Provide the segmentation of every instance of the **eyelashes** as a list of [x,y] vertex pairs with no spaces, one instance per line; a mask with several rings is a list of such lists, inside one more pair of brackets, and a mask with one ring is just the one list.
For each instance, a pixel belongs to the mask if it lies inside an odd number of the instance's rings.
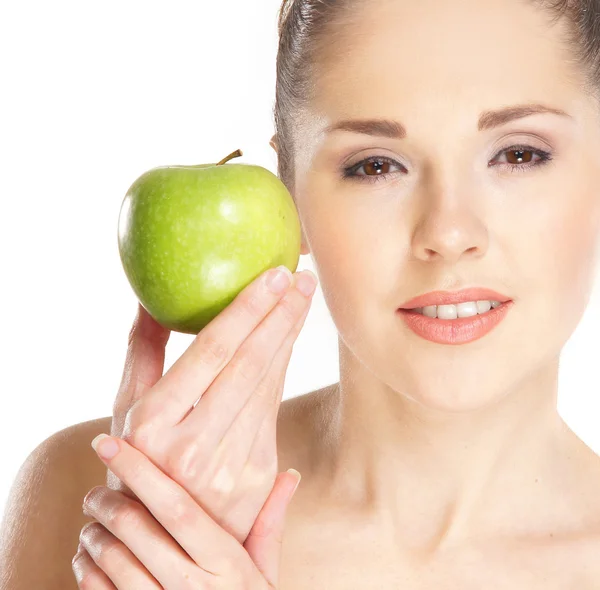
[[[552,160],[552,153],[546,151],[534,148],[527,145],[513,145],[498,152],[493,161],[500,155],[506,153],[513,154],[518,153],[517,160],[525,160],[529,159],[525,154],[530,153],[539,158],[534,164],[524,163],[519,163],[513,164],[509,163],[493,164],[489,167],[498,166],[511,172],[524,172],[544,165],[548,163]],[[357,163],[349,167],[342,168],[342,178],[360,182],[374,182],[385,180],[394,174],[390,172],[377,173],[373,174],[355,174],[359,169],[371,165],[376,165],[376,171],[387,164],[405,169],[403,165],[391,158],[383,156],[373,156]]]

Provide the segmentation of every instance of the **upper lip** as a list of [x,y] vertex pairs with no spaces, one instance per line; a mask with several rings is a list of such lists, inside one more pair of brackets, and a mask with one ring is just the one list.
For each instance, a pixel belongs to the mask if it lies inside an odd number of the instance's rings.
[[495,291],[487,288],[474,287],[465,289],[458,291],[434,291],[416,297],[404,303],[399,309],[411,309],[435,305],[455,304],[481,300],[485,300],[498,301],[503,303],[512,299]]

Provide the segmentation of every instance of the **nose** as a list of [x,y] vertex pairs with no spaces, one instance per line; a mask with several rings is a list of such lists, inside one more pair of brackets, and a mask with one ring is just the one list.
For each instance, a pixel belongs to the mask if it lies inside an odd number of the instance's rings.
[[487,251],[489,238],[487,229],[482,221],[467,203],[446,203],[426,210],[417,224],[413,233],[412,246],[413,255],[417,258],[424,261],[442,261],[452,264],[457,262],[463,257],[481,257]]

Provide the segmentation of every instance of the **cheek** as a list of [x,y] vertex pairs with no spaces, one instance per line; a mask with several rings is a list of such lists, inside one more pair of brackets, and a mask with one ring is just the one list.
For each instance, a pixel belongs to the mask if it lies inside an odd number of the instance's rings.
[[590,296],[593,284],[597,258],[599,231],[599,198],[588,189],[571,184],[564,187],[563,194],[558,194],[555,187],[552,195],[557,195],[554,201],[539,207],[541,214],[529,241],[522,246],[522,250],[526,255],[526,265],[523,269],[524,277],[531,277],[531,281],[537,284],[533,287],[548,305],[547,311],[553,314],[558,314],[569,324],[576,323],[582,316]]
[[312,256],[319,275],[323,295],[337,329],[352,339],[351,331],[364,328],[364,317],[373,318],[375,309],[387,306],[392,310],[392,299],[386,296],[394,282],[390,275],[398,272],[400,261],[398,250],[394,251],[401,228],[389,234],[381,230],[381,223],[377,223],[363,209],[359,215],[356,208],[345,206],[338,198],[311,204],[311,219],[305,218],[306,230],[310,238]]

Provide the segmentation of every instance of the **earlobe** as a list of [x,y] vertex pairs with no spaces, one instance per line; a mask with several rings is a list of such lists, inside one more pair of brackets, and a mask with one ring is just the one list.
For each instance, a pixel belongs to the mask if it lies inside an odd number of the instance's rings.
[[301,241],[301,246],[300,253],[301,255],[305,255],[310,254],[310,249],[308,245],[304,234],[304,230],[302,230]]

